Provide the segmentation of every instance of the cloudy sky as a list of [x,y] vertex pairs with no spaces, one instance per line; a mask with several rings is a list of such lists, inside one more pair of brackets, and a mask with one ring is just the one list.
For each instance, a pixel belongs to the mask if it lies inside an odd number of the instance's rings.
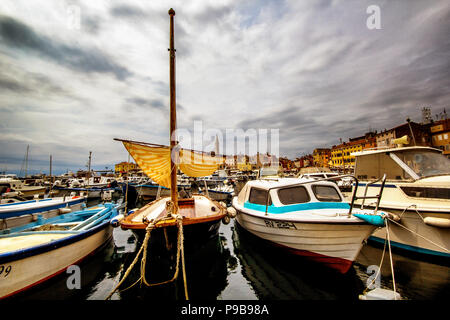
[[[175,44],[177,51],[177,105],[178,127],[192,132],[195,123],[201,123],[203,130],[260,129],[279,129],[279,154],[292,158],[310,152],[317,147],[328,147],[368,131],[394,127],[408,118],[421,122],[421,108],[430,106],[434,115],[450,105],[450,5],[448,0],[350,1],[346,0],[274,1],[267,0],[151,1],[1,0],[0,5],[0,171],[20,171],[28,144],[30,148],[30,170],[47,172],[50,153],[55,171],[84,168],[91,150],[93,168],[102,169],[127,159],[127,152],[117,138],[167,144],[169,123],[169,23],[168,8],[175,8]],[[380,29],[367,28],[368,19],[374,23],[374,12],[366,10],[371,5],[379,6]],[[211,140],[206,134],[200,143],[207,150]]]

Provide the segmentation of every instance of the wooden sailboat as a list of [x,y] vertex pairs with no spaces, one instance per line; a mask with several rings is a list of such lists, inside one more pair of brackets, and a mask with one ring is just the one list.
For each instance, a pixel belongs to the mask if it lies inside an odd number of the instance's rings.
[[178,168],[190,177],[199,177],[211,175],[218,167],[222,158],[202,152],[178,148],[175,135],[176,125],[175,65],[174,30],[173,22],[175,11],[171,8],[169,11],[170,19],[170,142],[169,146],[119,139],[114,139],[122,142],[130,154],[143,171],[154,181],[162,186],[170,189],[170,197],[161,197],[125,217],[120,223],[122,229],[131,229],[141,238],[145,235],[150,223],[152,229],[168,228],[177,226],[177,219],[181,219],[186,233],[185,239],[187,243],[209,238],[217,235],[221,220],[228,215],[226,207],[204,195],[198,194],[192,195],[188,198],[179,199],[177,188],[177,174]]
[[[141,276],[138,280],[149,286],[164,284],[175,281],[178,277],[180,264],[182,267],[185,296],[188,300],[184,252],[185,248],[191,248],[193,253],[198,250],[212,238],[218,239],[218,232],[221,221],[229,222],[230,217],[234,217],[232,209],[229,214],[226,207],[204,195],[194,194],[187,198],[179,198],[177,187],[177,174],[178,168],[187,175],[193,177],[209,176],[217,169],[222,158],[202,152],[184,149],[180,149],[177,145],[175,134],[176,124],[175,69],[174,30],[173,22],[175,11],[170,9],[170,121],[170,146],[166,146],[120,139],[114,139],[122,142],[130,154],[146,175],[159,185],[170,189],[170,196],[162,197],[129,214],[119,222],[122,229],[130,229],[142,240],[142,244],[134,260],[125,273],[123,278],[107,298],[108,300],[125,280],[133,268],[142,252],[141,269]],[[176,263],[175,272],[171,280],[155,283],[148,283],[146,279],[146,262],[148,253],[155,249],[153,245],[149,252],[150,243],[155,244],[158,249],[165,247],[168,253],[174,246],[176,250]]]

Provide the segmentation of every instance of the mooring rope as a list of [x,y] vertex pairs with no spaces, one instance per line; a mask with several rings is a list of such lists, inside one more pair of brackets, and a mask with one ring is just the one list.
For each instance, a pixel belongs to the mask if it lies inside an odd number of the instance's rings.
[[[180,256],[182,261],[182,268],[184,284],[184,288],[186,300],[188,300],[187,279],[185,269],[184,246],[183,217],[178,214],[172,214],[174,207],[172,201],[168,201],[166,204],[166,209],[168,213],[166,216],[152,221],[147,225],[145,237],[141,246],[135,258],[125,273],[123,278],[111,292],[105,300],[108,300],[113,295],[128,276],[134,266],[137,262],[140,255],[143,252],[140,271],[141,275],[133,284],[120,292],[122,292],[131,288],[139,282],[143,283],[149,287],[166,284],[175,281],[178,277],[179,272]],[[157,283],[148,283],[145,276],[146,272],[145,271],[147,257],[148,243],[151,232],[155,227],[157,223],[163,220],[171,219],[175,218],[177,222],[178,230],[176,268],[174,275],[171,279]]]
[[393,261],[391,248],[390,237],[389,227],[388,220],[390,219],[387,219],[386,222],[386,230],[389,249],[390,261],[391,271],[393,283],[394,297],[395,300],[397,300],[396,289],[395,277],[394,274]]
[[442,249],[448,252],[450,252],[447,248],[443,247],[429,239],[410,229],[397,222],[396,221],[389,218],[388,219],[388,220],[405,229],[429,242]]
[[366,294],[367,290],[369,290],[372,285],[376,280],[377,279],[379,274],[380,274],[382,265],[384,260],[385,252],[387,240],[387,234],[386,234],[383,251],[381,259],[379,266],[379,267],[375,276],[371,283],[369,284],[363,292],[363,294]]

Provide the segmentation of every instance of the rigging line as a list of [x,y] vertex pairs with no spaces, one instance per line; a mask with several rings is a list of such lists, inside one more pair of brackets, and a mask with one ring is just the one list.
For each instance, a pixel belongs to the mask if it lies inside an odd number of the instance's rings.
[[[394,293],[396,293],[396,286],[394,274],[393,261],[391,249],[390,237],[389,226],[388,221],[386,221],[386,227],[388,243],[389,247],[389,251],[390,261],[391,271],[393,283],[393,287]],[[394,295],[394,299],[397,300],[397,296],[396,294]]]
[[[152,143],[138,141],[123,139],[118,138],[114,138],[113,140],[135,144],[140,144],[138,145],[153,147],[170,148],[170,146]],[[195,150],[194,149],[182,148],[181,147],[178,149],[183,150],[190,151],[196,153],[209,155],[212,153],[211,152]],[[223,157],[227,155],[219,154],[215,154],[216,157]],[[176,146],[180,145],[178,144],[178,142]]]
[[450,252],[448,249],[437,244],[431,240],[421,235],[416,232],[411,230],[404,226],[399,223],[396,222],[396,221],[389,218],[388,219],[388,220],[407,230],[420,237],[428,241],[438,247],[448,252]]

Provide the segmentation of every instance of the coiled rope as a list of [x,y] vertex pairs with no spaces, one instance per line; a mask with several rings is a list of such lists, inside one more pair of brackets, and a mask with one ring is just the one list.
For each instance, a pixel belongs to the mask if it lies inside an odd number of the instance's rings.
[[[137,262],[140,255],[143,252],[140,271],[141,273],[140,277],[130,286],[120,291],[121,292],[129,289],[140,282],[150,287],[170,283],[174,281],[178,278],[179,273],[180,257],[182,261],[182,271],[183,275],[185,296],[186,300],[189,300],[187,286],[187,281],[185,267],[184,244],[183,219],[181,215],[172,213],[174,208],[173,202],[169,200],[166,204],[166,209],[168,213],[165,217],[158,218],[149,222],[146,228],[146,233],[142,244],[135,258],[126,271],[122,279],[106,298],[105,300],[110,299],[127,277]],[[177,222],[178,230],[176,268],[174,275],[171,279],[157,283],[151,283],[147,282],[145,275],[146,274],[145,270],[147,259],[148,242],[150,238],[151,231],[155,228],[156,224],[161,221],[171,219],[175,218]]]

